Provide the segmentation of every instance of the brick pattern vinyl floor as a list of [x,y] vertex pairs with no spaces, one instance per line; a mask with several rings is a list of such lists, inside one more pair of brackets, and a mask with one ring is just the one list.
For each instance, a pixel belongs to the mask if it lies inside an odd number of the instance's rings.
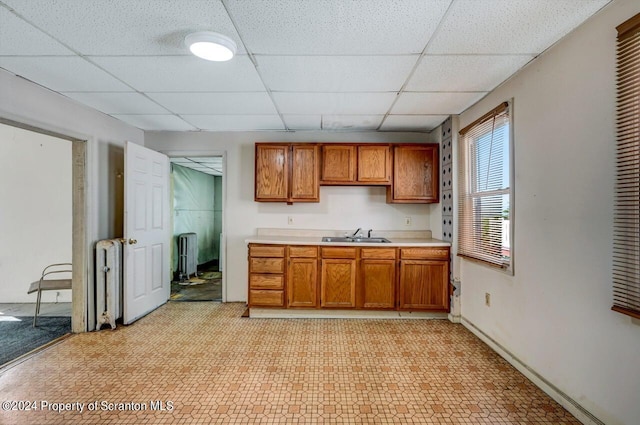
[[[0,377],[1,424],[289,424],[580,424],[577,420],[462,326],[441,320],[252,319],[240,317],[246,308],[243,304],[194,303],[172,302],[130,326],[73,336],[22,363],[3,372]],[[55,403],[84,403],[82,411],[55,412]],[[7,407],[8,400],[28,403],[39,410],[3,410],[9,408],[27,408],[17,403]],[[90,411],[91,403],[98,401],[97,409]]]

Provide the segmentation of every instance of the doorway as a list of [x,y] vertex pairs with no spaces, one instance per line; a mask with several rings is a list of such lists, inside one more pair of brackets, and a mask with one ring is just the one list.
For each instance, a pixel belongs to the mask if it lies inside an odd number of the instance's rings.
[[[86,142],[9,120],[0,119],[0,197],[4,200],[0,221],[0,232],[5,236],[0,244],[0,259],[3,275],[0,291],[0,324],[6,332],[1,332],[0,364],[8,362],[52,342],[70,332],[85,331],[83,303],[78,303],[78,295],[83,295],[86,278],[84,267],[85,212],[84,199]],[[37,328],[32,326],[37,293],[27,293],[31,282],[38,281],[45,267],[55,263],[71,263],[73,271],[59,277],[72,277],[72,290],[43,291]]]
[[222,236],[223,206],[223,184],[224,156],[215,156],[199,157],[187,156],[170,158],[171,167],[170,180],[172,224],[173,230],[172,243],[171,268],[173,275],[170,300],[175,301],[214,301],[221,302],[223,298],[223,259],[224,245]]

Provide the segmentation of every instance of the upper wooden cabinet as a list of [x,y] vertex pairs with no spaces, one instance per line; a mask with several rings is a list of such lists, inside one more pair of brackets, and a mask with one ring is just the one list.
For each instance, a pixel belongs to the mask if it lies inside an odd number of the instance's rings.
[[255,201],[286,201],[289,196],[289,190],[290,170],[289,159],[290,145],[276,145],[256,144],[255,149]]
[[360,143],[328,144],[306,143],[255,143],[255,201],[264,202],[319,202],[319,185],[380,185],[387,186],[387,203],[439,203],[439,161],[437,144],[374,144]]
[[357,162],[356,151],[356,146],[348,145],[323,145],[321,149],[322,153],[321,184],[353,184],[356,179],[356,166]]
[[391,184],[392,154],[391,146],[370,146],[362,145],[358,147],[357,175],[358,182],[369,184]]
[[322,145],[322,155],[321,184],[326,185],[387,185],[391,183],[392,152],[390,145]]
[[392,203],[437,203],[439,199],[438,189],[439,185],[439,173],[438,144],[425,144],[423,145],[400,145],[394,146],[393,155],[393,179],[392,184],[387,190],[387,202]]
[[318,173],[319,169],[318,146],[314,144],[287,144],[255,143],[255,201],[286,202],[319,202],[319,184]]

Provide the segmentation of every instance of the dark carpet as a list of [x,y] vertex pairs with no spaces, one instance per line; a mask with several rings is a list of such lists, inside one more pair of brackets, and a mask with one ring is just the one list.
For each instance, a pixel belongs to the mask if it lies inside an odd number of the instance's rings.
[[43,316],[38,317],[38,327],[32,328],[33,317],[17,317],[18,321],[0,321],[0,365],[4,364],[49,342],[66,334],[71,332],[71,317]]

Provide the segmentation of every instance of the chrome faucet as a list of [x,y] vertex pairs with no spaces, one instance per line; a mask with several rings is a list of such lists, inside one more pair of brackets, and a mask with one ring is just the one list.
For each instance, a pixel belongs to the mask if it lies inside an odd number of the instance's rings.
[[363,229],[359,228],[353,233],[354,234],[350,237],[354,238],[358,236],[358,235],[362,230]]
[[366,237],[371,238],[372,229],[369,229],[368,232],[368,236]]

